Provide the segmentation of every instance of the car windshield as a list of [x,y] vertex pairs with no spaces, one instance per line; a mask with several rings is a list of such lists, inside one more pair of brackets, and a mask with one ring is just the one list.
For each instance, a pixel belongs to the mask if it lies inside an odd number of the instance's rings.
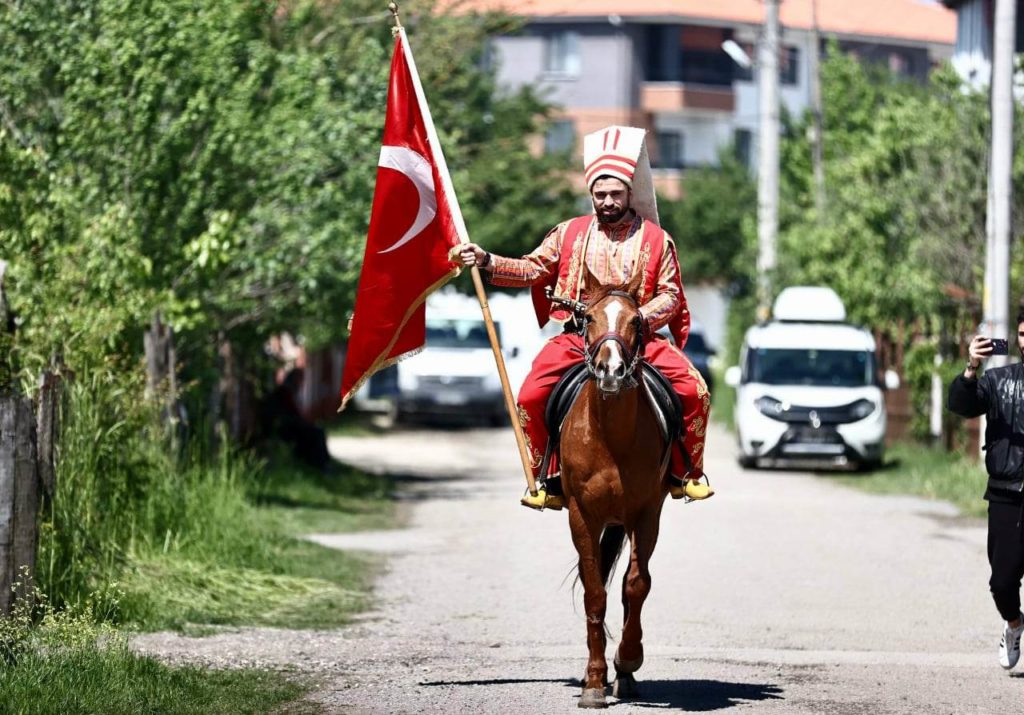
[[482,320],[466,319],[446,319],[428,318],[426,322],[426,343],[428,347],[443,348],[486,348],[490,346],[485,325]]
[[761,348],[749,350],[747,358],[747,381],[775,385],[794,385],[844,387],[856,387],[874,384],[875,380],[874,355],[868,351],[846,350],[790,349],[772,349]]

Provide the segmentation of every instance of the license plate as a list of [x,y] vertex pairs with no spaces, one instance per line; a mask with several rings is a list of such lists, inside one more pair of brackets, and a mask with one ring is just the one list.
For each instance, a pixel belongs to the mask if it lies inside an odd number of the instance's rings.
[[470,401],[467,394],[456,392],[442,392],[435,395],[435,399],[438,404],[447,405],[463,405]]

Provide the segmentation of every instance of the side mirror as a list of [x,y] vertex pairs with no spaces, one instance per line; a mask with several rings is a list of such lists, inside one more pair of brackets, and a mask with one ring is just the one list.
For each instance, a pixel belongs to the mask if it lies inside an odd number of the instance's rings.
[[734,389],[740,385],[742,374],[740,366],[732,366],[727,368],[724,375],[725,383]]
[[884,373],[884,386],[886,390],[894,390],[899,388],[901,383],[898,373],[891,369],[887,369]]

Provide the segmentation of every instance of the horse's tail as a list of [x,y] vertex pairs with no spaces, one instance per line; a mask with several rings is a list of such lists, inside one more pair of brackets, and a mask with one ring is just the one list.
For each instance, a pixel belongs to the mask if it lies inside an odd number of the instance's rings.
[[622,525],[609,525],[603,530],[600,541],[600,571],[602,580],[607,589],[619,558],[622,552],[626,534],[625,529]]

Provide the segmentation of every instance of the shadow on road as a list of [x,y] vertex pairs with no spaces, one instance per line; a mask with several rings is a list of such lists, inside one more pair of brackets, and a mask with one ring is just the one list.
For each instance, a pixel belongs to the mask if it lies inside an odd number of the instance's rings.
[[638,682],[639,696],[629,701],[629,706],[639,708],[680,709],[688,711],[707,712],[736,706],[744,702],[755,702],[767,700],[781,700],[783,691],[779,686],[771,684],[726,682],[713,680],[653,680]]
[[[689,711],[706,712],[733,707],[742,703],[784,699],[782,688],[773,684],[739,683],[710,680],[653,680],[638,682],[639,696],[621,704],[637,708],[678,709]],[[580,680],[575,678],[513,678],[509,679],[459,680],[420,682],[421,687],[443,686],[447,687],[461,685],[470,686],[511,685],[541,683],[563,684],[574,689],[580,688]]]

